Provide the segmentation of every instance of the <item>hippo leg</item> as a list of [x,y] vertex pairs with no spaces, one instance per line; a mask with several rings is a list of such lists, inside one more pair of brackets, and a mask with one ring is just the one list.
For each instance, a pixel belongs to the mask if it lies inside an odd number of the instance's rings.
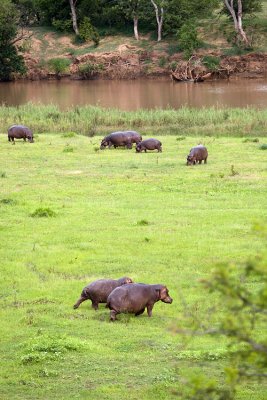
[[202,160],[199,160],[199,164],[203,163],[202,162]]
[[131,142],[127,142],[126,146],[128,150],[129,149],[132,149],[132,143]]
[[153,316],[152,315],[152,311],[154,304],[151,304],[147,305],[147,312],[149,317]]
[[96,310],[98,310],[98,302],[97,301],[93,301],[92,299],[92,308]]
[[141,310],[136,313],[135,312],[135,316],[137,316],[143,314],[145,310],[145,308]]
[[79,300],[78,298],[78,301],[74,304],[73,308],[76,309],[80,306],[80,304],[86,300],[88,300],[86,298],[82,297],[81,296]]
[[8,137],[8,141],[10,142],[11,141],[11,137],[9,135]]
[[114,322],[116,319],[116,315],[119,313],[117,312],[118,311],[112,310],[110,312],[110,321]]
[[147,149],[145,149],[145,154],[147,151]]
[[204,161],[205,165],[207,162],[207,158],[205,158]]
[[26,142],[26,137],[23,137],[24,142]]

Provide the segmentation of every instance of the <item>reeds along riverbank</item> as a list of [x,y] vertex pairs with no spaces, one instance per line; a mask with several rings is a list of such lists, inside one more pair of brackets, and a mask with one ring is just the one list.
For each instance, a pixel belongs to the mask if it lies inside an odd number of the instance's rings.
[[195,136],[202,135],[243,137],[244,136],[267,136],[267,110],[259,110],[251,108],[224,108],[220,109],[214,108],[207,108],[199,109],[186,107],[178,109],[162,109],[130,111],[123,111],[116,109],[107,109],[91,106],[72,108],[66,111],[62,111],[55,105],[36,105],[29,103],[23,106],[15,107],[0,106],[1,133],[5,133],[11,124],[23,124],[28,126],[36,133],[72,132],[89,136],[102,135],[117,130],[135,129],[146,135],[188,135]]

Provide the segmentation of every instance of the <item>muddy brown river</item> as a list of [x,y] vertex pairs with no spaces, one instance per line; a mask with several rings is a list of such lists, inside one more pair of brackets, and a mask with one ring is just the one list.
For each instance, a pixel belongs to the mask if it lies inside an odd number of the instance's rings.
[[176,109],[184,106],[197,107],[249,107],[263,108],[267,107],[267,78],[260,80],[236,80],[207,82],[195,84],[190,82],[184,83],[175,83],[168,79],[157,80],[110,81],[106,80],[88,81],[72,81],[74,80],[0,83],[0,104],[16,106],[30,102],[35,103],[48,104],[53,103],[58,105],[63,110],[74,106],[95,105],[111,108],[118,108],[122,110],[135,110],[141,108],[148,109],[172,107]]

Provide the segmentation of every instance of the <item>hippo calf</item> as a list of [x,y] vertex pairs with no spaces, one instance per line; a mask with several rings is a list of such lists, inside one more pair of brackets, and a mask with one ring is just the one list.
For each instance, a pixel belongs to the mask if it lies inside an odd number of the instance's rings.
[[101,142],[100,149],[104,149],[106,147],[110,148],[113,146],[115,148],[124,146],[131,150],[132,146],[132,143],[138,143],[142,141],[142,137],[138,132],[134,131],[116,131],[118,132],[113,132],[105,137],[103,139]]
[[149,318],[152,316],[152,310],[155,303],[160,300],[166,303],[172,304],[172,298],[169,296],[167,287],[159,284],[155,285],[151,285],[138,283],[138,284],[133,283],[121,286],[117,288],[109,295],[107,299],[107,303],[106,307],[110,309],[110,321],[116,321],[116,315],[120,313],[134,313],[136,316],[142,314],[145,310],[146,307]]
[[144,150],[146,153],[147,151],[148,150],[158,150],[158,152],[162,152],[162,144],[159,140],[151,138],[142,141],[136,145],[136,152],[141,152]]
[[199,146],[194,147],[191,149],[189,154],[187,157],[187,165],[192,165],[197,163],[201,164],[204,159],[205,164],[206,162],[207,164],[208,152],[206,147],[202,145],[197,145]]
[[73,307],[76,310],[80,305],[83,302],[90,299],[92,302],[92,306],[96,311],[98,308],[98,303],[106,303],[109,295],[114,289],[122,285],[128,284],[132,284],[132,278],[124,277],[117,280],[105,279],[98,280],[93,282],[87,286],[83,289],[80,297]]
[[25,142],[26,140],[27,138],[28,140],[28,141],[32,143],[34,142],[33,138],[33,134],[31,130],[27,127],[23,125],[12,125],[8,130],[8,141],[14,141],[15,137],[17,139],[21,139],[23,138]]

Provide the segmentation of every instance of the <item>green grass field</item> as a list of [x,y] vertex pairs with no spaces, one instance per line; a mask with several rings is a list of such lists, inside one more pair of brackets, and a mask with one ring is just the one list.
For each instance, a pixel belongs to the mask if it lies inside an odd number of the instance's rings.
[[[226,344],[224,338],[196,337],[185,342],[176,331],[185,324],[187,307],[193,310],[196,316],[204,321],[215,299],[207,293],[198,280],[209,277],[214,266],[219,262],[241,262],[258,254],[264,247],[263,239],[253,232],[253,224],[266,222],[267,197],[266,192],[266,151],[259,149],[267,138],[260,138],[258,142],[246,141],[241,137],[220,137],[219,126],[214,135],[176,138],[181,134],[160,136],[163,144],[163,153],[136,154],[134,150],[115,149],[98,151],[100,136],[88,137],[79,135],[39,134],[34,144],[18,141],[15,146],[8,142],[6,135],[0,135],[0,174],[1,290],[0,399],[29,399],[170,399],[179,398],[186,376],[193,371],[220,378],[222,369],[227,362],[225,358]],[[138,282],[166,284],[174,300],[172,304],[156,303],[151,319],[145,313],[139,317],[120,314],[116,323],[109,323],[109,311],[102,305],[97,313],[91,309],[89,302],[83,303],[77,311],[72,308],[84,286],[95,279],[110,277],[117,278],[126,275]],[[207,145],[209,152],[208,164],[186,168],[185,162],[189,149],[200,141]],[[239,386],[237,399],[264,400],[266,393],[264,383],[251,382]],[[37,208],[48,208],[56,214],[51,217],[32,217]],[[253,136],[253,128],[247,134]],[[9,122],[7,117],[2,126]]]

